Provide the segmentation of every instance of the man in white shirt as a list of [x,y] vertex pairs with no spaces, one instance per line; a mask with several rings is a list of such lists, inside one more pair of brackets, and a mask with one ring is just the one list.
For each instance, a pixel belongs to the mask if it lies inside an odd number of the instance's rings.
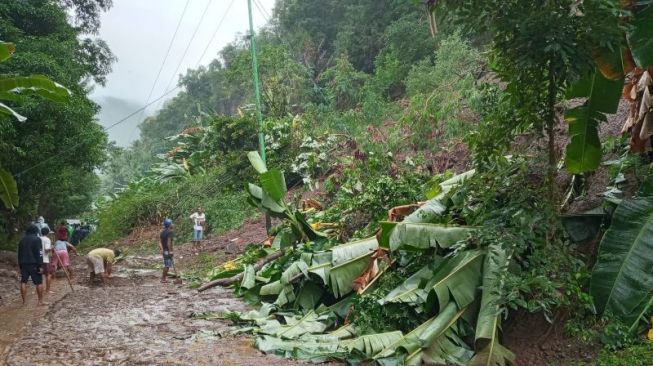
[[50,260],[52,253],[52,245],[51,240],[48,236],[49,232],[50,232],[49,228],[46,226],[41,228],[40,237],[42,244],[42,248],[43,266],[42,273],[45,277],[46,288],[45,290],[46,294],[50,293],[50,289],[52,280],[52,274],[50,270]]
[[191,221],[193,225],[193,244],[192,249],[197,252],[199,249],[200,242],[203,238],[203,233],[205,226],[206,218],[203,209],[199,206],[196,211],[192,214],[190,216]]

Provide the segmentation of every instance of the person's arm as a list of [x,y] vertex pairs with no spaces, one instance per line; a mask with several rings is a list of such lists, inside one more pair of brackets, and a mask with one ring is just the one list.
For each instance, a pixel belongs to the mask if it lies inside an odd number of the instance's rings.
[[66,245],[69,250],[70,250],[77,256],[79,255],[76,249],[73,245],[68,242],[66,242]]
[[37,237],[35,238],[39,240],[37,241],[33,241],[31,249],[34,257],[37,261],[38,266],[43,264],[43,257],[41,253],[42,249],[42,244],[41,239]]
[[105,269],[107,276],[111,276],[112,270],[112,262],[110,261],[106,261]]
[[174,255],[173,254],[173,246],[174,232],[170,234],[167,239],[168,243],[168,248],[170,256]]

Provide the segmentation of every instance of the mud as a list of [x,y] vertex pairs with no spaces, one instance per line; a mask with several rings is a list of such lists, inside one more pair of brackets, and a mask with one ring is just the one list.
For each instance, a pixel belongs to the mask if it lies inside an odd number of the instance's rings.
[[229,290],[215,289],[200,294],[186,287],[159,283],[159,270],[137,267],[139,260],[130,258],[117,266],[108,286],[104,288],[96,284],[91,286],[82,274],[86,272],[83,257],[73,257],[76,276],[73,280],[75,291],[71,292],[64,277],[59,277],[54,286],[55,293],[45,299],[51,303],[48,307],[37,307],[31,283],[27,306],[21,307],[16,279],[2,278],[2,297],[11,300],[0,308],[0,364],[13,365],[250,365],[258,364],[275,365],[300,365],[301,363],[263,354],[252,347],[252,338],[247,336],[230,336],[230,324],[225,321],[211,321],[191,319],[193,312],[236,310],[247,310],[248,306],[232,296]]

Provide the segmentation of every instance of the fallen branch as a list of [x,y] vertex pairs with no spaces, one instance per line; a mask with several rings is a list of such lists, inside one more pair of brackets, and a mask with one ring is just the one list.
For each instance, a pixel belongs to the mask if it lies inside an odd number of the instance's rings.
[[[219,279],[209,282],[205,284],[198,288],[198,292],[202,292],[208,289],[216,286],[220,286],[224,287],[229,286],[237,282],[242,281],[244,271],[229,278]],[[253,266],[255,271],[260,270],[264,265],[277,259],[286,253],[282,251],[278,251],[267,256],[261,259]]]

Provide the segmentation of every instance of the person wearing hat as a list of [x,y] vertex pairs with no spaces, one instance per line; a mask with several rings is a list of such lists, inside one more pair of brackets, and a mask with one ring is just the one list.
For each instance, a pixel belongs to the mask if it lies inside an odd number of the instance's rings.
[[172,219],[166,218],[163,223],[164,227],[160,234],[160,241],[159,245],[163,258],[164,266],[162,272],[161,283],[167,283],[167,275],[169,270],[173,265],[173,241],[175,233],[172,229]]

